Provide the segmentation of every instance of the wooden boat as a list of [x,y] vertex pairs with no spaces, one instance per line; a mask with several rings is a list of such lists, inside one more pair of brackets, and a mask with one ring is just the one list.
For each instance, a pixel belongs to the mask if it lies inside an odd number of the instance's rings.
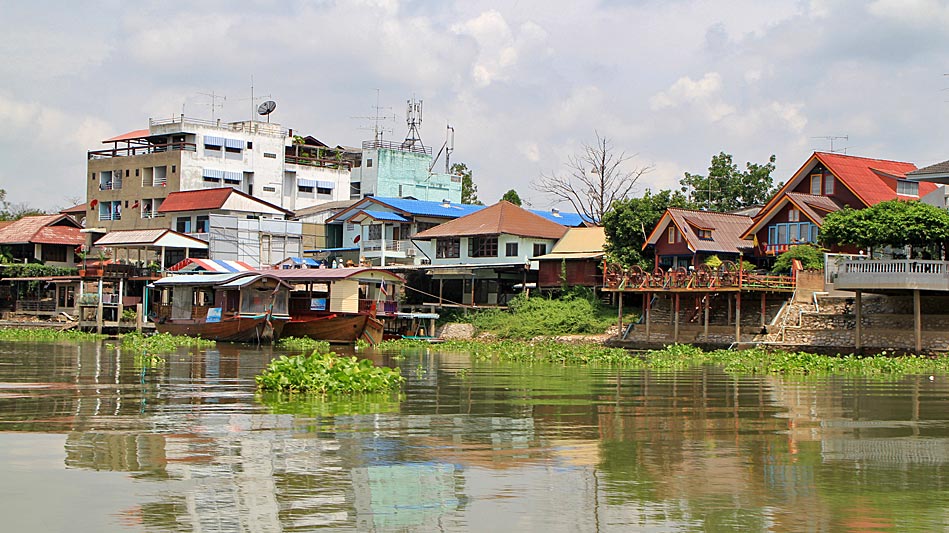
[[219,341],[265,343],[278,339],[290,317],[287,312],[289,291],[287,284],[272,276],[255,272],[242,272],[223,274],[196,274],[172,276],[158,280],[149,286],[153,299],[149,315],[154,320],[157,331],[180,335],[189,335]]
[[289,302],[290,320],[282,331],[285,337],[306,337],[336,343],[352,343],[360,339],[374,345],[382,341],[384,326],[383,318],[395,313],[397,307],[393,297],[404,280],[396,274],[380,269],[360,267],[332,269],[281,269],[267,272],[292,286]]

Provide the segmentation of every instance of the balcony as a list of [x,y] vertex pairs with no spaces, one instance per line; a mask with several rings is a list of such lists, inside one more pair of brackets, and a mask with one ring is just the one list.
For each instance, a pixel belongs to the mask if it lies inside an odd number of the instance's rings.
[[104,182],[100,183],[99,188],[100,191],[118,190],[122,189],[122,179],[113,179],[112,181]]
[[949,291],[949,262],[922,260],[856,260],[843,262],[838,268],[834,288],[844,290],[916,290]]
[[342,170],[350,171],[352,168],[352,163],[351,161],[301,156],[286,155],[285,160],[287,164]]
[[362,145],[362,149],[385,149],[424,154],[428,155],[432,155],[432,148],[430,147],[419,145],[408,145],[404,143],[380,140],[375,140],[371,141],[363,141]]
[[166,214],[160,213],[156,210],[149,211],[147,210],[143,210],[140,216],[144,219],[150,219],[164,217]]
[[[374,239],[363,241],[363,252],[376,252],[381,254],[384,241],[386,255],[398,255],[403,257],[413,255],[417,250],[410,240],[389,240]],[[375,256],[379,254],[366,254]]]
[[125,157],[143,155],[173,151],[183,151],[196,152],[196,144],[192,143],[178,142],[179,143],[153,144],[119,147],[108,149],[91,151],[87,152],[87,159],[105,159],[117,157]]

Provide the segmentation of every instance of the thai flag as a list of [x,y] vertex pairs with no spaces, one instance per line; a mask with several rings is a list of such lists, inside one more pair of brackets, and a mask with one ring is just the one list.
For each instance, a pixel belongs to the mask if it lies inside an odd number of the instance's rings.
[[386,284],[384,280],[382,280],[379,287],[380,291],[383,295],[388,296],[388,292],[386,286]]

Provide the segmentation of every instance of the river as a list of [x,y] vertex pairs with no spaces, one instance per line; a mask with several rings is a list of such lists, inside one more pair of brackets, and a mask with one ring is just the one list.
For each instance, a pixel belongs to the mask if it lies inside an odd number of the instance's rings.
[[407,381],[402,394],[341,402],[293,401],[255,394],[253,378],[274,354],[270,349],[223,345],[215,349],[173,354],[155,368],[143,368],[141,359],[106,342],[31,344],[0,342],[0,512],[4,531],[307,531],[321,528],[346,531],[934,531],[949,530],[949,377],[911,376],[896,379],[733,377],[711,367],[665,372],[494,363],[432,348],[395,353],[368,353],[377,363],[400,367]]

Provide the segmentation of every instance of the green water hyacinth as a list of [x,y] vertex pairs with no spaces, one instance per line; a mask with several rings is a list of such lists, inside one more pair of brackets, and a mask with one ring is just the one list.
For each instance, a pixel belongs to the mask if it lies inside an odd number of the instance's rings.
[[340,357],[332,352],[313,351],[310,355],[282,356],[271,361],[267,368],[255,378],[259,389],[270,391],[305,392],[324,394],[344,394],[381,392],[398,389],[404,380],[398,368],[377,367],[369,360],[352,357]]
[[326,341],[313,339],[306,337],[290,337],[280,338],[276,345],[281,348],[307,350],[323,352],[328,352],[330,349],[330,343]]
[[206,347],[212,347],[216,345],[216,341],[194,337],[178,335],[174,335],[167,333],[158,333],[147,336],[136,332],[123,335],[121,344],[123,349],[140,351],[150,353],[164,353],[176,351],[179,346],[188,346],[201,348]]
[[82,331],[74,329],[66,330],[62,330],[51,328],[0,328],[0,341],[27,341],[31,342],[42,341],[50,342],[57,341],[88,341],[104,339],[107,336]]

